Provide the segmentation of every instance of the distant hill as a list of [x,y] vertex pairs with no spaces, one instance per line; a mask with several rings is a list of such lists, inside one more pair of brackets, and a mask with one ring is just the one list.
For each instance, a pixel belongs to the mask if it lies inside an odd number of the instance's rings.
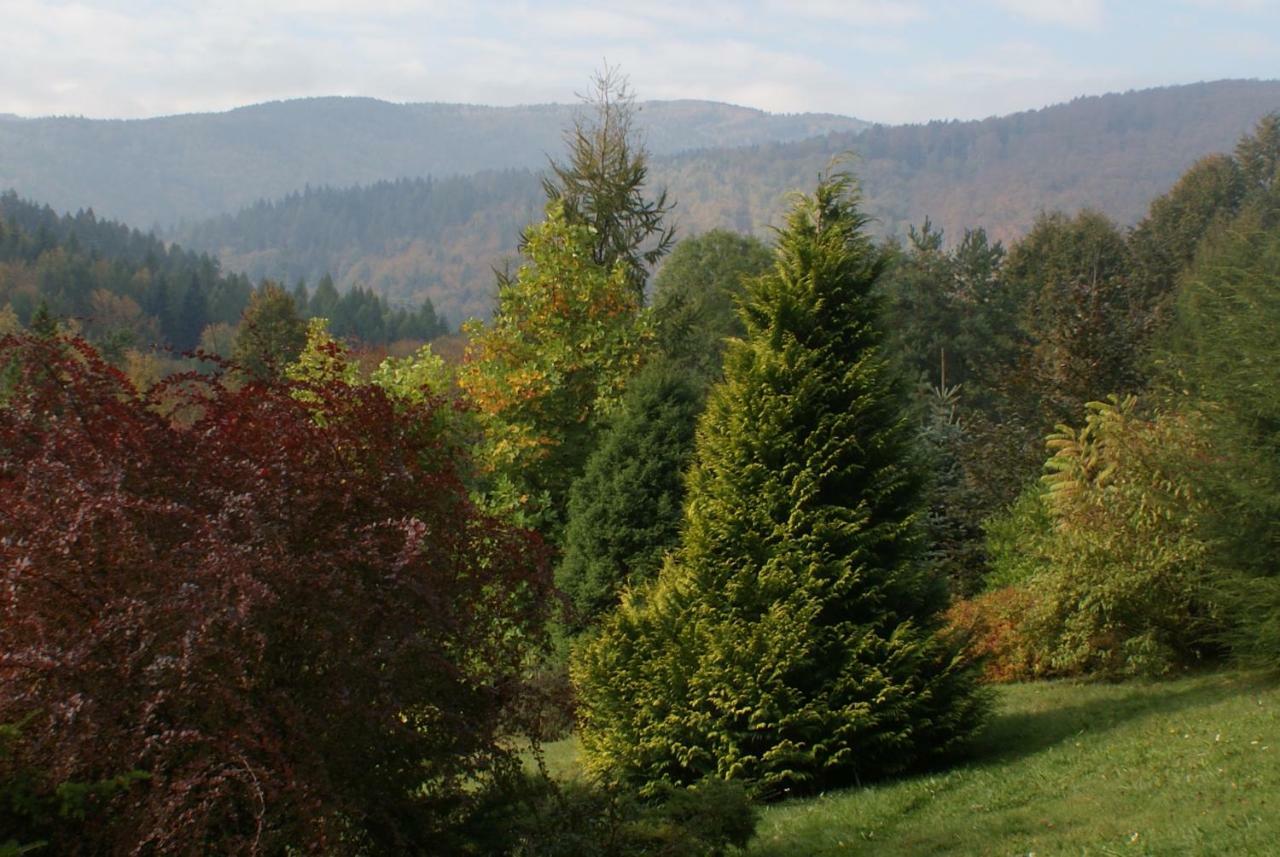
[[670,186],[687,228],[697,231],[718,226],[760,233],[776,222],[789,191],[810,186],[830,158],[842,152],[855,153],[850,165],[862,183],[867,210],[877,219],[880,233],[901,234],[927,217],[954,235],[966,227],[983,226],[996,237],[1007,241],[1024,233],[1040,210],[1096,208],[1125,225],[1137,222],[1153,198],[1168,189],[1189,165],[1206,154],[1229,150],[1263,115],[1280,110],[1280,81],[1220,81],[1073,99],[1068,103],[986,120],[872,127],[860,135],[834,134],[812,140],[727,151],[708,151],[662,159],[655,166],[655,179]]
[[[654,158],[653,184],[668,187],[677,204],[676,220],[683,235],[720,227],[765,235],[778,220],[790,191],[809,187],[835,154],[856,152],[852,167],[862,180],[867,209],[881,234],[899,234],[928,217],[952,236],[979,225],[1006,242],[1022,234],[1041,210],[1095,207],[1126,225],[1138,220],[1152,199],[1167,189],[1192,162],[1209,153],[1227,150],[1266,113],[1280,110],[1280,81],[1225,81],[1076,99],[1066,104],[980,121],[869,128],[861,133],[835,132],[800,141],[701,150]],[[518,169],[441,180],[388,182],[348,190],[312,189],[170,233],[184,244],[216,254],[228,269],[292,281],[331,272],[341,286],[367,285],[395,300],[416,302],[428,297],[452,319],[488,314],[494,289],[491,268],[513,255],[519,228],[539,216],[542,202],[535,171]]]
[[[163,226],[235,211],[262,198],[276,198],[311,185],[349,186],[405,177],[446,176],[509,168],[542,169],[547,155],[562,149],[562,134],[578,108],[569,104],[501,108],[451,104],[395,104],[368,98],[327,97],[274,102],[217,113],[194,114],[139,120],[97,120],[64,117],[28,119],[0,116],[0,189],[10,188],[62,210],[86,209],[142,227]],[[654,154],[802,139],[833,131],[856,132],[868,124],[858,119],[824,114],[779,115],[732,105],[702,101],[658,101],[639,104],[640,125]]]

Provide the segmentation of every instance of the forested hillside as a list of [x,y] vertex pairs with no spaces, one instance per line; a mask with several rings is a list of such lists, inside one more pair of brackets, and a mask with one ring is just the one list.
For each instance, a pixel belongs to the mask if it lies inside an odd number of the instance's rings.
[[[1150,202],[1200,156],[1227,149],[1264,114],[1280,107],[1280,82],[1228,81],[1077,99],[1067,104],[981,121],[873,128],[861,133],[834,133],[802,141],[705,150],[652,159],[652,185],[669,188],[679,233],[689,235],[720,227],[767,237],[795,188],[808,186],[834,155],[852,151],[874,233],[900,235],[927,217],[950,238],[966,228],[983,227],[993,239],[1010,240],[1027,231],[1041,210],[1094,208],[1125,225],[1135,223]],[[531,171],[508,171],[434,181],[402,181],[346,190],[312,189],[173,232],[178,241],[215,254],[232,270],[290,280],[331,273],[341,288],[364,285],[399,301],[429,298],[452,319],[490,313],[494,291],[491,269],[510,256],[520,228],[541,216],[537,176]]]
[[[62,209],[93,208],[98,212],[145,228],[232,212],[259,199],[280,197],[310,185],[349,186],[405,177],[444,176],[507,168],[542,168],[548,152],[556,151],[576,107],[560,104],[503,108],[454,104],[394,104],[373,99],[329,97],[259,104],[221,113],[191,114],[140,120],[97,120],[69,117],[30,119],[0,118],[0,189],[9,188]],[[832,131],[857,131],[867,124],[857,119],[823,114],[778,115],[732,105],[697,101],[671,101],[640,104],[638,121],[654,153],[800,139]]]
[[[111,361],[143,372],[141,365],[198,347],[229,356],[245,311],[253,304],[254,284],[243,274],[224,274],[218,261],[116,222],[98,218],[91,209],[63,215],[10,193],[0,194],[0,334],[19,324],[33,327],[60,325],[83,334]],[[447,323],[427,300],[413,310],[390,306],[385,299],[367,289],[355,288],[340,296],[329,278],[318,277],[312,290],[303,282],[292,282],[289,311],[299,328],[307,315],[328,318],[334,333],[375,347],[401,340],[425,341],[447,332]],[[279,284],[268,288],[283,295]],[[269,291],[264,282],[256,292]]]
[[312,282],[329,273],[342,291],[362,285],[397,300],[430,300],[451,319],[488,315],[492,308],[495,269],[513,256],[521,228],[540,218],[545,200],[537,174],[528,170],[509,170],[442,179],[405,179],[352,189],[310,188],[275,201],[262,201],[239,212],[177,230],[173,235],[183,244],[201,247],[217,255],[229,270],[243,271],[254,277],[275,277],[291,282],[299,278]]
[[1280,81],[1223,81],[1074,99],[1066,104],[973,122],[932,122],[922,125],[876,126],[857,136],[834,134],[810,141],[686,155],[659,161],[654,181],[669,186],[682,205],[681,220],[692,232],[719,226],[758,233],[777,221],[790,191],[807,185],[832,156],[849,151],[864,190],[867,209],[880,233],[903,235],[927,216],[948,234],[982,226],[994,238],[1007,241],[1026,232],[1040,211],[1094,208],[1127,225],[1138,221],[1153,198],[1168,188],[1189,165],[1203,155],[1227,149],[1262,116],[1280,108]]

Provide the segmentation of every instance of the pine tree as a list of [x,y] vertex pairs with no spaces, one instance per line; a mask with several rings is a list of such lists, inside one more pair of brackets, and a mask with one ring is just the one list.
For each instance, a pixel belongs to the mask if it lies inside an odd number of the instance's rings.
[[41,299],[30,321],[30,328],[35,334],[45,337],[52,337],[57,333],[58,327],[57,322],[45,301]]
[[821,181],[814,196],[798,199],[780,235],[774,272],[750,284],[743,308],[745,338],[729,344],[723,381],[714,388],[698,430],[695,463],[690,474],[682,549],[664,566],[655,585],[629,597],[574,658],[582,738],[589,766],[598,773],[650,783],[715,776],[750,781],[764,797],[897,772],[951,748],[974,729],[985,707],[970,672],[936,632],[946,588],[922,557],[920,476],[914,465],[913,430],[881,343],[873,286],[884,265],[866,235],[850,178],[839,175]]
[[201,333],[208,324],[208,302],[204,289],[198,278],[193,275],[183,295],[178,320],[178,328],[171,333],[176,337],[174,345],[183,350],[188,350],[197,347]]
[[1222,597],[1237,617],[1238,628],[1228,641],[1237,657],[1273,666],[1280,655],[1280,470],[1280,387],[1277,383],[1275,336],[1280,320],[1280,226],[1280,206],[1263,198],[1246,207],[1233,222],[1209,235],[1191,268],[1183,275],[1162,361],[1175,407],[1202,413],[1213,455],[1193,465],[1199,489],[1209,498],[1205,524],[1212,538],[1214,565],[1225,574]]

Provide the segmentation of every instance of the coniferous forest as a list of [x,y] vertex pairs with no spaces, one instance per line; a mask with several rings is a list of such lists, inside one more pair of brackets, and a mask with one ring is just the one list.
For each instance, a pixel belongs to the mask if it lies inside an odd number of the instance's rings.
[[[225,233],[286,231],[291,252],[316,261],[374,250],[395,222],[431,234],[475,224],[485,193],[525,199],[485,318],[445,318],[432,303],[391,304],[378,282],[337,283],[322,260],[284,282],[229,272],[214,258],[84,211],[64,214],[10,192],[0,197],[0,854],[675,855],[879,853],[873,824],[859,826],[860,845],[801,832],[845,824],[823,809],[841,801],[913,819],[963,792],[966,831],[1011,794],[969,797],[974,777],[1021,777],[1016,764],[1048,746],[1080,755],[1092,719],[1115,731],[1160,694],[1190,709],[1209,681],[1245,681],[1261,747],[1273,740],[1280,647],[1280,112],[1261,115],[1232,146],[1197,159],[1130,223],[1074,199],[1043,210],[1015,236],[925,217],[901,230],[876,228],[856,158],[837,154],[791,195],[776,231],[674,230],[681,200],[657,184],[627,78],[608,66],[598,74],[539,184],[522,171],[374,185],[362,199],[375,210],[325,235],[320,214],[339,192],[312,189],[190,232]],[[1242,803],[1154,853],[1263,853],[1273,845],[1280,769],[1262,755],[1230,783]],[[1059,713],[1009,713],[1042,686]],[[923,853],[930,838],[921,828],[893,853]],[[1081,774],[1056,769],[1035,779],[1062,784]],[[1104,702],[1114,688],[1137,688],[1124,705]],[[1212,741],[1247,743],[1226,724]]]

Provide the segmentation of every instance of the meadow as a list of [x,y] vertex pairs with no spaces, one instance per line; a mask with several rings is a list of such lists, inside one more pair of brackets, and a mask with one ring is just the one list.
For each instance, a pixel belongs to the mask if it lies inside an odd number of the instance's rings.
[[[1280,846],[1280,680],[1256,673],[1212,672],[1172,680],[1101,683],[1067,681],[1014,684],[996,688],[996,713],[959,763],[948,769],[769,805],[763,808],[757,833],[746,853],[752,857],[800,857],[804,855],[1037,855],[1273,855]],[[577,739],[571,738],[547,745],[544,755],[551,775],[561,779],[579,776]]]

